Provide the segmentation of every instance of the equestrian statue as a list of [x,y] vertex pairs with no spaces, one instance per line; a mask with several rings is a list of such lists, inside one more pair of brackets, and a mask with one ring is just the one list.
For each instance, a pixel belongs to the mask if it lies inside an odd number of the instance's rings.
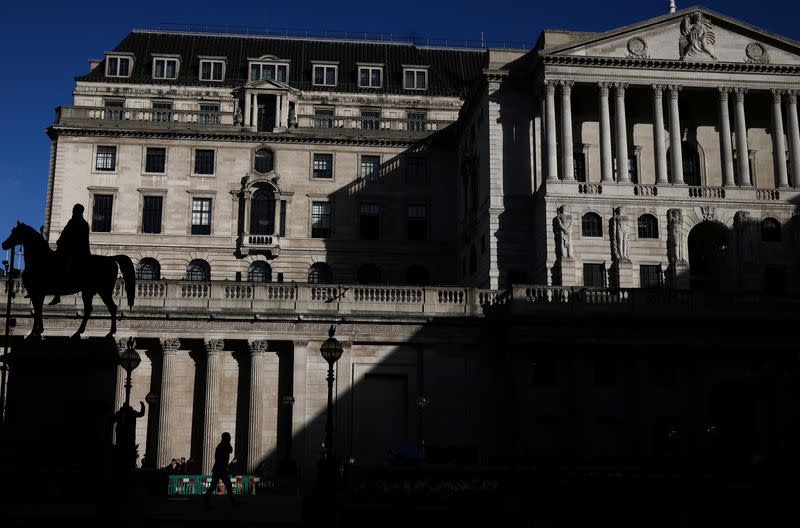
[[114,302],[113,297],[118,271],[122,271],[129,308],[133,308],[135,293],[135,271],[131,260],[127,255],[104,256],[89,254],[89,225],[83,217],[84,207],[77,203],[73,209],[73,215],[64,228],[57,242],[57,248],[54,252],[40,233],[28,225],[18,222],[1,246],[6,250],[22,244],[25,257],[25,268],[22,273],[23,285],[34,307],[34,324],[28,338],[39,338],[43,331],[42,309],[45,295],[54,295],[51,305],[60,303],[60,296],[81,292],[84,306],[83,318],[80,327],[72,337],[77,339],[84,331],[93,309],[92,300],[97,293],[108,309],[111,316],[111,328],[108,336],[115,335],[117,306]]

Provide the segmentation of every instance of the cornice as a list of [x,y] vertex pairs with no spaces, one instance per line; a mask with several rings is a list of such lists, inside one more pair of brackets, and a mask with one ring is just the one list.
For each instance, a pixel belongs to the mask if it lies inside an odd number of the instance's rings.
[[736,72],[757,73],[790,74],[796,75],[800,74],[800,66],[790,65],[755,63],[705,62],[695,62],[666,59],[647,59],[619,57],[574,56],[557,55],[542,55],[542,60],[545,65],[605,66],[610,67],[654,69],[694,71],[717,72]]

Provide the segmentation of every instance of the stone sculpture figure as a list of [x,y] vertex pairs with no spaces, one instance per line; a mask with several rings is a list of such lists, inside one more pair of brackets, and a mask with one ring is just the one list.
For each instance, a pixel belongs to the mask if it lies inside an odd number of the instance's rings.
[[233,120],[234,118],[234,125],[237,126],[242,126],[243,122],[243,115],[240,107],[237,105],[234,115]]
[[571,228],[573,219],[569,206],[563,205],[557,208],[557,215],[555,219],[556,253],[557,257],[561,259],[565,258],[572,259],[571,250]]
[[716,60],[714,49],[715,39],[715,35],[710,22],[704,18],[702,13],[696,12],[684,17],[681,24],[681,36],[679,40],[679,52],[681,60],[700,59],[709,57]]
[[611,224],[611,233],[612,257],[617,261],[629,258],[629,254],[628,217],[624,215],[624,211],[622,207],[617,207],[614,211]]
[[679,262],[683,260],[683,218],[681,209],[669,209],[667,215],[668,224],[667,239],[667,253],[669,265],[674,267]]

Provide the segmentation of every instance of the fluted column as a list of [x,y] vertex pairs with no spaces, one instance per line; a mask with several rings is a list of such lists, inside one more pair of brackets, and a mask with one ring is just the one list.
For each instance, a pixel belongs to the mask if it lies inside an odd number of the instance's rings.
[[798,123],[797,100],[796,91],[789,91],[786,98],[787,110],[787,118],[789,141],[789,148],[791,168],[792,185],[796,188],[800,187],[800,126]]
[[736,99],[735,128],[737,159],[737,164],[739,180],[737,183],[740,186],[747,187],[751,186],[749,166],[749,153],[745,115],[744,100],[747,89],[743,88],[735,88]]
[[573,135],[572,128],[571,93],[571,88],[575,82],[571,81],[558,81],[561,88],[561,117],[562,129],[561,143],[562,165],[562,180],[574,181]]
[[731,139],[731,134],[728,97],[731,88],[719,87],[719,132],[721,156],[722,176],[723,184],[726,188],[735,186],[734,175],[734,170]]
[[558,180],[557,153],[556,119],[555,110],[555,82],[551,81],[545,81],[544,85],[545,89],[545,103],[546,122],[545,120],[546,136],[547,168],[547,181],[553,181]]
[[670,160],[673,184],[684,184],[683,171],[682,142],[679,109],[679,93],[682,86],[673,85],[669,86],[670,96],[670,127],[669,131],[670,135]]
[[244,113],[243,126],[248,127],[251,123],[251,94],[245,91],[244,96]]
[[213,466],[215,447],[219,440],[216,427],[218,410],[219,385],[222,351],[224,343],[223,339],[208,339],[203,342],[206,354],[205,407],[204,411],[203,432],[202,474],[210,474]]
[[627,85],[626,83],[616,83],[615,87],[616,103],[615,107],[616,127],[616,137],[617,181],[621,183],[625,183],[629,182],[629,167],[627,137],[627,130],[625,106],[625,92]]
[[656,184],[667,184],[668,180],[667,159],[666,155],[664,118],[663,113],[663,91],[664,87],[661,85],[652,85],[653,123],[654,150],[655,160],[655,164]]
[[169,450],[170,446],[171,428],[173,423],[172,410],[173,406],[172,383],[174,375],[173,370],[177,355],[180,348],[180,340],[176,338],[161,338],[160,343],[162,351],[162,366],[158,426],[156,458],[156,467],[165,467],[171,458]]
[[265,369],[268,340],[255,340],[249,342],[251,358],[250,377],[249,404],[248,434],[247,467],[248,472],[254,471],[260,463],[259,459],[262,455],[263,413],[263,393],[265,389],[263,381]]
[[772,95],[773,155],[777,184],[778,188],[788,188],[789,184],[788,181],[786,151],[783,122],[782,109],[782,90],[771,90]]
[[[125,390],[124,386],[125,382],[126,374],[125,370],[117,363],[116,373],[115,396],[113,411],[115,412],[119,410],[124,403],[125,397]],[[128,338],[116,338],[115,342],[118,356],[127,349],[127,344]],[[116,445],[116,427],[112,427],[112,442]]]
[[598,83],[599,93],[599,110],[600,132],[601,175],[601,181],[605,183],[613,182],[613,160],[611,136],[610,110],[609,107],[609,83],[602,83]]

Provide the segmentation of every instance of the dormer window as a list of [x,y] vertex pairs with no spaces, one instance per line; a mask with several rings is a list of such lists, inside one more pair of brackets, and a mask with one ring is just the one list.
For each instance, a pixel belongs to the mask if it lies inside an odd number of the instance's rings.
[[121,77],[126,78],[130,76],[132,62],[132,58],[126,56],[108,55],[106,59],[106,77]]
[[286,63],[266,61],[250,61],[250,81],[256,81],[264,79],[269,79],[284,83],[286,83],[288,79],[288,75],[289,65]]
[[383,68],[379,65],[364,65],[359,67],[359,88],[380,88],[382,85],[382,78]]
[[200,58],[199,75],[200,80],[205,81],[223,81],[225,74],[225,60],[221,58]]
[[426,90],[427,86],[428,72],[427,68],[419,67],[404,67],[404,89],[409,90]]
[[314,64],[313,69],[313,86],[337,86],[337,76],[338,64]]
[[177,78],[178,74],[180,62],[177,56],[172,57],[170,56],[164,56],[160,57],[154,57],[153,66],[153,71],[152,75],[153,79],[164,79],[168,80]]

